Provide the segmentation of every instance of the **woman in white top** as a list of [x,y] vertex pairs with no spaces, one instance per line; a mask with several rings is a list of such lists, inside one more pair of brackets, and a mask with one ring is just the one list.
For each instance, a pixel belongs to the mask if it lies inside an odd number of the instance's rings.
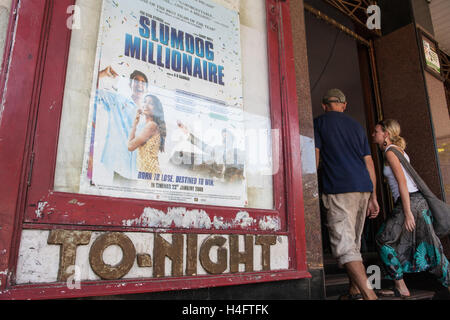
[[388,151],[394,148],[402,152],[409,162],[409,157],[405,152],[406,142],[400,135],[400,125],[396,120],[388,119],[378,123],[373,134],[373,138],[385,155],[386,163],[383,171],[391,190],[395,203],[394,209],[380,229],[376,237],[376,242],[384,268],[388,278],[395,281],[394,294],[404,298],[411,295],[403,279],[404,273],[428,271],[437,276],[442,285],[448,288],[450,280],[449,263],[443,252],[442,244],[434,231],[432,223],[432,216],[427,203],[412,179],[403,167],[395,154]]

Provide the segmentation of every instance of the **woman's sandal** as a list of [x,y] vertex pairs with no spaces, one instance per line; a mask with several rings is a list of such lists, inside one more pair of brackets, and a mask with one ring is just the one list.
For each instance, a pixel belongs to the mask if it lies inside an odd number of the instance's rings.
[[393,297],[395,296],[395,292],[394,289],[376,289],[375,292],[378,297]]
[[395,297],[398,297],[402,299],[408,299],[412,296],[408,295],[402,295],[398,289],[397,288],[393,288],[394,293]]

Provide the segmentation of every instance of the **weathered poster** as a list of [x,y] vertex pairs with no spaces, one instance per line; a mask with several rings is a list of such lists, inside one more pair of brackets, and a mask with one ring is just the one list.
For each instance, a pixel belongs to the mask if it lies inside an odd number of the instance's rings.
[[247,204],[245,164],[245,149],[241,68],[240,27],[238,13],[210,0],[104,0],[91,98],[90,114],[80,192],[106,196],[226,206],[243,207]]

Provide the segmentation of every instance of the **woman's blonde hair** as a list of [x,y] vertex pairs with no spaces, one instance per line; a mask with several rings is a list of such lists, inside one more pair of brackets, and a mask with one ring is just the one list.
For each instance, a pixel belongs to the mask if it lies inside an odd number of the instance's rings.
[[382,127],[383,131],[388,133],[389,137],[393,144],[403,149],[403,150],[406,149],[406,140],[402,137],[400,136],[401,130],[400,124],[396,120],[392,119],[385,119],[387,120],[380,121],[379,124]]

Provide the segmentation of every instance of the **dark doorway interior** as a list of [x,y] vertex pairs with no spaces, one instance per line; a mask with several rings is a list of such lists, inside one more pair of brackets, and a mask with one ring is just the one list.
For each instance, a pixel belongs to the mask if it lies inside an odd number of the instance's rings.
[[[371,106],[366,106],[367,94],[371,100],[374,94],[363,90],[361,78],[367,75],[361,74],[360,65],[361,46],[356,40],[335,27],[318,18],[305,10],[305,16],[311,92],[314,118],[324,113],[321,104],[323,94],[330,88],[339,88],[346,94],[348,102],[346,113],[360,123],[366,130],[370,141],[372,129],[372,125],[368,119],[367,111],[375,113]],[[332,7],[319,1],[305,1],[349,29],[354,30],[354,25],[350,18]],[[361,251],[367,253],[376,251],[374,238],[380,222],[367,220],[362,242]],[[326,215],[321,202],[321,213],[324,254],[328,256],[331,252],[326,224]],[[319,178],[319,193],[321,185]]]
[[316,18],[310,14],[306,14],[307,38],[311,91],[314,117],[323,113],[321,102],[323,94],[330,88],[339,88],[345,93],[349,102],[346,113],[366,127],[366,119],[360,72],[357,46],[357,42],[339,30],[328,24]]

